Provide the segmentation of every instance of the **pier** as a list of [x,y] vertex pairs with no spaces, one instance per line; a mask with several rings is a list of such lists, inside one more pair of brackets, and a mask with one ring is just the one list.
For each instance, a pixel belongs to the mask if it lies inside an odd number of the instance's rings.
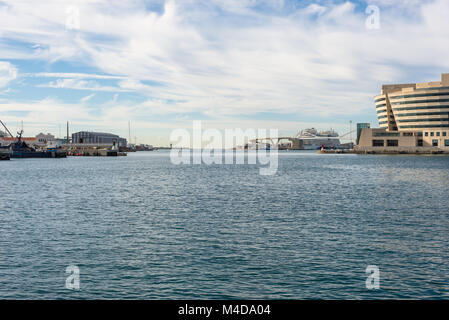
[[113,145],[109,144],[89,143],[76,143],[72,144],[66,144],[62,145],[62,149],[67,151],[68,156],[127,156],[126,152],[121,152],[116,149],[115,150]]
[[408,155],[449,155],[449,150],[441,149],[437,147],[385,147],[381,148],[377,147],[363,147],[357,146],[353,149],[346,150],[342,149],[328,150],[319,150],[318,153],[321,154],[372,154],[397,155],[401,154]]

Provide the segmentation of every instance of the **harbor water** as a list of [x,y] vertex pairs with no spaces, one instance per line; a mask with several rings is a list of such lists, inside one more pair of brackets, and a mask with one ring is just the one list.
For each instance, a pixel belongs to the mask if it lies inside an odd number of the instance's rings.
[[[16,159],[0,162],[0,299],[321,299],[360,299],[413,298],[428,299],[449,298],[449,156],[404,156],[337,154],[318,154],[314,152],[280,152],[278,174],[271,176],[259,175],[259,165],[172,165],[167,151],[130,153],[127,157],[71,157],[64,159]],[[75,264],[80,270],[80,290],[66,289],[66,267]],[[379,268],[379,289],[368,289],[366,269],[370,264]]]

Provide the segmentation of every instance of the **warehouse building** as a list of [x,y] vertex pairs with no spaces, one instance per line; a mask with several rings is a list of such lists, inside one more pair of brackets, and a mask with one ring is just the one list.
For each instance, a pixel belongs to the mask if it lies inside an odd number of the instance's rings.
[[127,140],[124,138],[122,138],[117,135],[109,133],[93,132],[82,131],[72,134],[72,144],[108,144],[117,146],[121,147],[125,147],[127,144]]

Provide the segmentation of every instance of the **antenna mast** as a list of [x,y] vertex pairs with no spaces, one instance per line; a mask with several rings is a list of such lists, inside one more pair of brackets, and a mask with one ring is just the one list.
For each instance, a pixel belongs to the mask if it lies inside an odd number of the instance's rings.
[[67,120],[67,140],[66,142],[68,145],[70,140],[69,139],[69,123]]
[[131,132],[130,121],[128,121],[128,125],[129,137],[128,144],[129,144],[133,143],[131,141]]

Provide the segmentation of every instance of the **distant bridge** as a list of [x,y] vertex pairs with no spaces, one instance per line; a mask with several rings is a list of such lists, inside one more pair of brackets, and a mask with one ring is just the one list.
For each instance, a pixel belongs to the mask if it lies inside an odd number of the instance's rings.
[[252,140],[249,141],[252,143],[268,143],[272,146],[278,146],[281,142],[281,140],[287,140],[292,143],[291,144],[291,148],[290,146],[289,149],[296,150],[301,150],[303,147],[303,142],[301,139],[293,137],[278,137],[274,138],[259,138]]

